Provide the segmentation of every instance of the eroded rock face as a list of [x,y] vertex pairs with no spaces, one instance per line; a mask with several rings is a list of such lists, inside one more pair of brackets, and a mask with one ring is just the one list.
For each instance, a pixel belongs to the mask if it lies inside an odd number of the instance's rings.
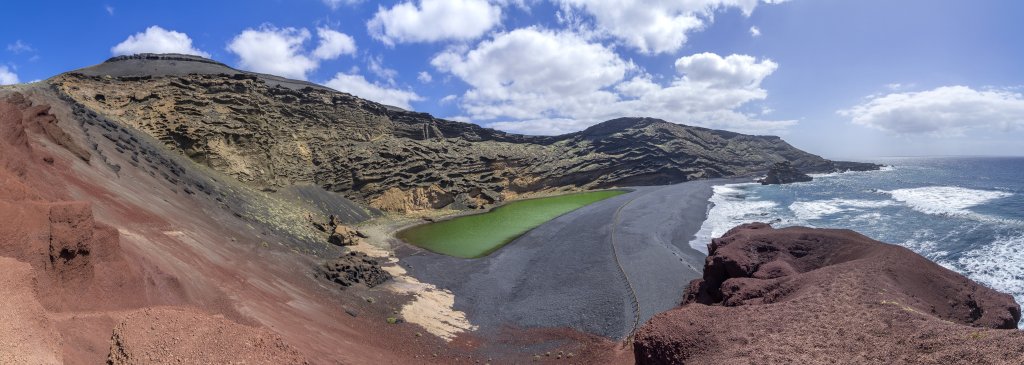
[[650,118],[621,118],[603,123],[580,132],[554,137],[516,135],[394,108],[303,82],[238,71],[212,61],[183,56],[146,55],[135,57],[118,57],[100,65],[55,77],[49,81],[72,101],[99,114],[141,130],[195,160],[259,188],[277,190],[296,185],[316,185],[385,211],[410,211],[451,206],[479,207],[511,195],[566,187],[583,189],[631,185],[667,184],[695,179],[752,174],[777,161],[789,161],[807,171],[829,172],[837,168],[833,162],[799,150],[776,137],[755,136],[684,126]]
[[638,364],[773,363],[830,364],[865,363],[962,364],[1024,364],[1024,333],[1014,330],[1021,316],[1020,307],[1011,296],[991,290],[901,247],[875,241],[851,231],[792,227],[777,230],[761,223],[738,226],[711,243],[703,277],[691,283],[682,307],[655,316],[637,332],[633,346]]
[[360,283],[372,288],[389,280],[393,277],[387,272],[382,269],[380,263],[375,259],[371,258],[364,253],[360,252],[350,252],[336,259],[327,261],[319,267],[318,275],[338,284],[343,288],[351,286]]
[[769,170],[765,178],[758,180],[762,185],[773,185],[786,184],[798,182],[808,182],[813,180],[812,177],[802,172],[786,160],[785,162],[775,163]]

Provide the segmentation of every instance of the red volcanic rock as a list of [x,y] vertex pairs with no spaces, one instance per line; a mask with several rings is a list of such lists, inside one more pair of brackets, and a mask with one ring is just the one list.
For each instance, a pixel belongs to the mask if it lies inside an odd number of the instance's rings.
[[814,229],[798,227],[775,229],[764,223],[741,225],[710,243],[703,278],[691,282],[683,306],[658,315],[638,330],[633,344],[637,364],[774,363],[824,364],[901,363],[950,364],[1024,364],[1024,333],[1015,330],[1021,315],[1020,306],[1008,295],[991,290],[899,246],[878,242],[849,230]]

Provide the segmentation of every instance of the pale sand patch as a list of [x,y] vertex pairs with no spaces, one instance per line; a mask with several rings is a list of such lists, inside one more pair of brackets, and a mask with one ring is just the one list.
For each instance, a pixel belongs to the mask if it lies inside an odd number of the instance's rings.
[[406,321],[420,325],[430,333],[449,341],[453,340],[459,333],[478,330],[477,326],[472,325],[466,317],[465,313],[454,309],[455,298],[453,293],[447,290],[442,290],[431,284],[423,283],[408,275],[405,270],[396,264],[384,268],[395,277],[395,281],[387,287],[397,293],[413,294],[415,299],[402,307],[401,314]]
[[454,309],[455,296],[452,292],[440,289],[431,284],[421,282],[408,274],[406,270],[399,265],[399,260],[393,255],[387,242],[400,227],[409,225],[414,219],[400,219],[396,221],[387,218],[383,218],[377,222],[362,225],[357,228],[369,234],[370,238],[359,240],[359,244],[349,247],[354,251],[362,252],[373,257],[383,258],[388,261],[382,268],[393,276],[393,280],[385,285],[387,289],[400,294],[412,294],[415,298],[403,306],[400,312],[405,321],[419,325],[429,333],[448,341],[453,340],[458,334],[468,331],[474,331],[479,328],[471,324],[467,318],[465,313]]

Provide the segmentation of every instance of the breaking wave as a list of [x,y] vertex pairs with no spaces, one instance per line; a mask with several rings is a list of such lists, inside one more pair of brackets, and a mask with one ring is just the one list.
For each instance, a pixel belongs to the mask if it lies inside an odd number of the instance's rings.
[[827,200],[807,201],[800,201],[790,204],[789,208],[798,219],[803,221],[816,220],[820,219],[826,216],[846,212],[861,211],[865,209],[875,209],[884,207],[894,205],[894,202],[885,200],[885,201],[850,199],[831,199]]
[[960,187],[933,186],[917,188],[899,189],[881,192],[891,195],[893,199],[907,205],[912,209],[926,214],[978,218],[983,216],[970,210],[970,208],[995,200],[1012,196],[1014,194],[998,191],[969,189]]
[[722,185],[713,187],[714,193],[710,201],[708,214],[706,219],[690,244],[691,247],[700,252],[707,253],[707,245],[711,240],[724,234],[727,230],[740,224],[755,221],[765,221],[772,210],[778,206],[775,202],[760,200],[751,200],[744,188],[758,185],[751,183]]

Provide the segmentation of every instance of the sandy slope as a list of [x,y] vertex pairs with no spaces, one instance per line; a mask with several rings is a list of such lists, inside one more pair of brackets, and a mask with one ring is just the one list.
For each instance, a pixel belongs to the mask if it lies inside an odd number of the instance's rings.
[[[0,157],[0,255],[31,264],[39,285],[35,295],[45,310],[40,334],[58,331],[59,336],[39,335],[51,344],[32,347],[40,349],[56,346],[60,351],[47,355],[67,363],[95,364],[105,361],[111,349],[112,329],[139,308],[171,305],[193,307],[206,315],[224,318],[218,326],[253,326],[269,329],[313,363],[398,363],[436,351],[443,341],[434,337],[416,338],[414,326],[387,326],[385,318],[406,299],[390,292],[355,289],[342,292],[312,277],[316,257],[294,253],[290,247],[293,239],[258,223],[239,219],[212,197],[200,199],[163,177],[206,174],[171,153],[149,171],[132,167],[130,156],[113,140],[101,137],[95,126],[79,126],[69,109],[42,89],[23,87],[35,104],[47,103],[55,106],[43,113],[67,133],[68,140],[54,140],[31,122],[23,123],[23,106],[4,103],[0,111],[3,142]],[[57,142],[89,147],[90,162]],[[159,154],[160,147],[139,136],[134,142]],[[23,314],[11,313],[17,318],[41,317],[25,303]],[[4,347],[0,353],[37,355]],[[397,337],[411,343],[397,349],[392,345]],[[234,350],[229,346],[210,350],[228,353]],[[377,297],[373,306],[362,298]],[[131,131],[121,130],[122,135],[131,137]]]

